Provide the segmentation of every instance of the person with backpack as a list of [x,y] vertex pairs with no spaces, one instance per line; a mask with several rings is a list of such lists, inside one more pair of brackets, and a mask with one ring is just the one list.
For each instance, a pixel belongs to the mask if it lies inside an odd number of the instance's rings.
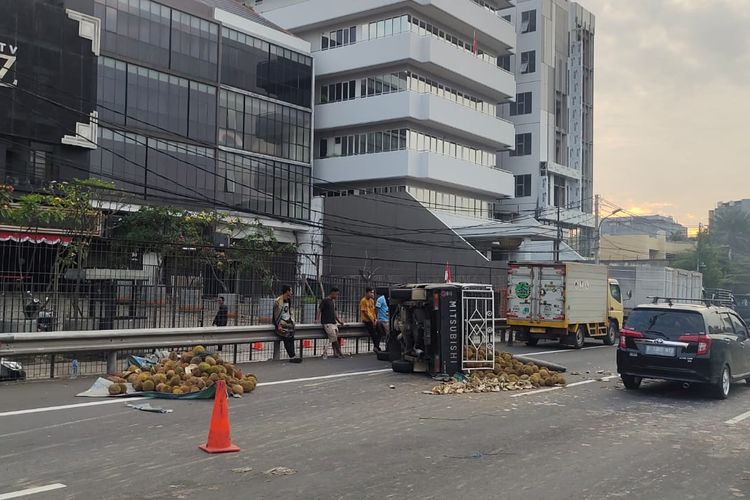
[[293,296],[292,286],[284,285],[280,296],[275,299],[273,311],[273,323],[275,327],[275,332],[282,340],[285,349],[289,357],[290,363],[301,363],[303,358],[296,356],[294,342],[295,324],[291,312],[291,300]]

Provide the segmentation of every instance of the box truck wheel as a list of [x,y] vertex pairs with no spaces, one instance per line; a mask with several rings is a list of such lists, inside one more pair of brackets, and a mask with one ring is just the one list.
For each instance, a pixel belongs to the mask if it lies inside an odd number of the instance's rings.
[[619,332],[616,321],[610,321],[608,326],[607,333],[603,340],[605,345],[613,346],[616,343]]
[[573,347],[576,349],[581,349],[584,347],[585,343],[586,329],[585,325],[580,325],[573,336]]
[[526,342],[527,346],[534,347],[532,346],[537,346],[539,339],[537,338],[535,338],[531,337],[533,338],[528,338]]
[[394,360],[392,363],[392,370],[397,373],[412,373],[414,369],[414,365],[411,361],[403,360]]

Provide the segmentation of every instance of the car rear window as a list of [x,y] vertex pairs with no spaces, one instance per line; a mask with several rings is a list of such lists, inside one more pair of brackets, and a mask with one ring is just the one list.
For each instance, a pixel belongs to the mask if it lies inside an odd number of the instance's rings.
[[698,312],[686,311],[677,311],[658,309],[635,309],[629,316],[625,326],[626,329],[633,330],[645,334],[668,339],[676,339],[682,335],[697,334],[705,334],[706,330],[703,315]]

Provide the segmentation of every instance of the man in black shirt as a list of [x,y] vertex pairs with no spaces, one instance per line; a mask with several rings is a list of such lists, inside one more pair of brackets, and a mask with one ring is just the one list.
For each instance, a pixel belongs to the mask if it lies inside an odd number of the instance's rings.
[[218,299],[219,307],[212,324],[220,327],[227,326],[228,320],[228,308],[225,304],[225,300],[223,296],[220,296]]
[[[337,288],[332,288],[329,293],[328,297],[322,300],[317,312],[317,318],[322,325],[331,343],[335,358],[343,358],[344,356],[341,350],[340,343],[338,339],[339,333],[338,327],[345,324],[338,318],[335,302],[339,296],[340,290]],[[324,348],[324,356],[326,351]]]

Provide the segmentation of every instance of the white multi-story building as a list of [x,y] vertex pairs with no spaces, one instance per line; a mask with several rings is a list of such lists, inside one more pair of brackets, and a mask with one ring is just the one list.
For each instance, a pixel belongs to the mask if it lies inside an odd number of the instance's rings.
[[498,166],[515,174],[514,198],[499,202],[495,210],[501,218],[511,219],[519,215],[533,214],[539,220],[555,226],[559,221],[573,247],[584,256],[590,256],[594,224],[593,163],[593,117],[595,17],[578,4],[567,0],[517,0],[516,5],[502,11],[501,15],[515,26],[517,37],[515,53],[501,58],[500,65],[516,74],[517,92],[515,102],[499,107],[499,115],[515,123],[515,147],[513,151],[498,153]]
[[404,189],[427,207],[485,219],[492,218],[495,201],[513,196],[514,176],[498,168],[496,152],[512,147],[516,138],[512,121],[496,115],[497,105],[515,97],[516,87],[513,73],[497,66],[497,59],[510,53],[515,43],[515,29],[496,12],[511,5],[508,0],[356,0],[267,0],[250,2],[262,15],[311,43],[315,61],[316,88],[315,127],[315,175],[319,193],[352,195]]

